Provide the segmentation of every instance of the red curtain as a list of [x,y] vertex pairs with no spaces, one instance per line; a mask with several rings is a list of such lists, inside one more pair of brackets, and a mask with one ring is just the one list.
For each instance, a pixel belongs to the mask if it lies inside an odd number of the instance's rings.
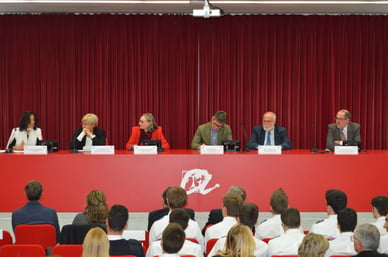
[[6,144],[11,128],[16,127],[21,113],[27,110],[34,110],[40,118],[40,126],[46,139],[58,139],[62,149],[68,149],[71,135],[79,125],[82,115],[88,112],[95,112],[100,118],[99,127],[106,130],[110,143],[122,150],[129,136],[131,127],[136,125],[140,114],[151,111],[164,129],[167,138],[173,148],[188,148],[197,125],[207,121],[216,110],[222,109],[228,112],[230,124],[235,138],[245,143],[240,123],[245,123],[249,138],[253,126],[260,124],[263,112],[271,110],[277,113],[277,123],[287,128],[294,148],[311,148],[313,143],[313,120],[316,127],[318,146],[324,148],[328,124],[334,121],[336,111],[341,108],[348,108],[353,115],[352,120],[361,123],[362,147],[366,149],[388,149],[387,123],[388,73],[388,16],[294,16],[290,15],[228,16],[218,19],[202,20],[187,16],[127,15],[2,15],[0,19],[0,80],[2,117],[0,143],[3,148]]

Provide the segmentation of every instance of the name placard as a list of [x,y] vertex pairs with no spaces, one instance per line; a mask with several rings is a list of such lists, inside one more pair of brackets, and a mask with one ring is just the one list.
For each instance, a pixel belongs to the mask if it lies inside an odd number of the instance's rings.
[[260,145],[258,149],[258,154],[263,155],[261,154],[268,155],[278,155],[282,154],[282,150],[280,145]]
[[213,146],[206,145],[202,145],[200,148],[200,154],[211,154],[220,155],[224,154],[224,146],[222,145],[211,145]]
[[337,155],[358,155],[358,146],[335,146],[334,150],[334,154]]
[[135,145],[134,148],[134,153],[135,155],[139,154],[143,154],[156,155],[157,153],[157,146],[154,145],[150,146],[141,146]]
[[47,146],[24,146],[24,154],[30,155],[34,154],[37,155],[44,155],[48,153],[47,150]]
[[102,155],[114,155],[115,153],[115,147],[112,145],[108,145],[104,146],[91,146],[91,154]]
[[130,239],[134,239],[140,241],[144,241],[145,239],[145,231],[143,230],[124,230],[122,235],[124,239],[128,240]]

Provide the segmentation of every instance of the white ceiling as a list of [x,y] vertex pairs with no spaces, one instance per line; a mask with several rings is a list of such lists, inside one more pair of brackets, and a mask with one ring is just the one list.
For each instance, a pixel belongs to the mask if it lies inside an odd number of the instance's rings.
[[[137,1],[133,0],[81,0],[81,4],[74,0],[16,0],[12,1],[4,0],[0,0],[0,13],[168,13],[191,14],[193,9],[202,8],[204,2],[198,1],[160,0],[156,1],[148,0],[141,0]],[[297,1],[281,1],[276,0],[252,1],[215,0],[210,2],[224,10],[226,14],[254,14],[258,13],[279,14],[289,13],[292,14],[388,14],[388,1],[385,1],[341,0],[339,4],[334,1],[309,0],[307,4],[305,0]]]

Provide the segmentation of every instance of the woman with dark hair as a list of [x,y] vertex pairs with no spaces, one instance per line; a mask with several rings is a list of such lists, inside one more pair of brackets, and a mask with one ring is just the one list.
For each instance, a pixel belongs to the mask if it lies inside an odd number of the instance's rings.
[[133,150],[134,145],[144,145],[144,140],[160,140],[163,149],[166,150],[170,148],[169,144],[163,134],[161,126],[158,126],[153,115],[150,113],[144,113],[139,120],[139,126],[132,127],[132,132],[130,137],[126,145],[126,150]]
[[35,113],[29,111],[23,113],[19,123],[19,127],[12,129],[12,131],[6,147],[6,149],[19,150],[24,150],[24,145],[37,145],[38,141],[42,139],[42,133],[40,128],[38,128],[38,120]]

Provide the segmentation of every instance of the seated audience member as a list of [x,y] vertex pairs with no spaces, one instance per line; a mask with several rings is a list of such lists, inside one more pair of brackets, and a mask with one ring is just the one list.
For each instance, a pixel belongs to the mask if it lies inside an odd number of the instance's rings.
[[380,233],[376,227],[377,226],[375,226],[371,224],[362,224],[357,227],[354,233],[353,240],[354,238],[354,247],[357,253],[356,257],[387,257],[388,255],[377,252],[380,242]]
[[178,253],[181,249],[183,246],[185,242],[185,233],[181,226],[180,225],[175,223],[170,223],[172,224],[168,224],[164,231],[163,231],[161,243],[163,253],[161,257],[181,257]]
[[[254,256],[257,257],[266,257],[267,255],[267,244],[253,236],[253,230],[257,222],[259,211],[258,206],[252,203],[244,203],[241,208],[240,213],[239,211],[238,223],[242,225],[246,225],[248,227],[252,230],[252,236],[255,241],[256,245],[255,251],[254,252]],[[219,251],[217,250],[224,249],[225,247],[226,241],[226,237],[221,237],[216,243],[213,248],[208,255],[208,257],[211,257],[215,255]]]
[[160,140],[163,150],[169,150],[170,146],[165,137],[161,126],[158,126],[153,115],[150,113],[145,113],[140,117],[139,122],[139,126],[132,127],[131,135],[126,145],[126,150],[133,150],[134,145],[144,145],[144,140]]
[[270,201],[270,209],[273,216],[272,218],[262,221],[256,228],[256,237],[260,239],[267,238],[273,238],[283,234],[284,232],[281,223],[281,212],[287,208],[288,208],[288,197],[284,191],[281,187],[280,189],[274,191],[271,196]]
[[326,257],[333,256],[341,255],[352,256],[357,254],[354,248],[353,237],[353,233],[357,224],[357,215],[356,211],[350,208],[346,208],[338,212],[337,216],[339,231],[340,229],[340,235],[336,239],[329,241],[329,248],[326,253]]
[[[216,224],[217,223],[222,221],[223,220],[222,209],[212,209],[209,214],[208,220],[204,227],[202,231],[203,234],[205,234],[205,229],[206,231],[207,226]],[[246,192],[242,187],[238,186],[231,186],[228,191],[228,193],[231,193],[241,195],[243,202],[246,200]]]
[[38,120],[35,113],[29,111],[23,113],[19,123],[19,127],[12,129],[6,148],[6,149],[19,150],[24,150],[25,145],[31,146],[37,145],[38,141],[42,139],[42,133],[40,128],[38,128]]
[[105,197],[104,193],[98,190],[93,190],[88,193],[85,204],[85,212],[77,214],[73,221],[72,225],[105,225],[106,220],[108,213],[108,208]]
[[[203,257],[203,250],[201,246],[197,243],[190,241],[187,237],[182,247],[178,253],[180,256],[184,256],[189,255],[197,257]],[[189,220],[189,216],[185,210],[177,208],[171,211],[169,218],[169,224],[175,223],[180,225],[184,230],[187,228]],[[160,241],[154,241],[149,247],[147,251],[146,257],[162,256],[162,249]]]
[[350,122],[351,115],[348,110],[343,109],[338,111],[335,118],[336,122],[328,125],[328,132],[327,136],[326,143],[327,148],[333,151],[335,146],[344,145],[357,146],[361,144],[360,129],[360,124],[352,122]]
[[322,235],[311,233],[309,233],[309,234],[305,236],[303,240],[298,249],[298,257],[323,257],[329,246],[327,239],[325,239]]
[[89,114],[84,115],[81,121],[82,127],[77,129],[73,135],[70,147],[70,149],[75,150],[82,150],[84,146],[89,147],[93,145],[106,145],[106,136],[104,130],[98,128],[98,116],[92,113],[87,113]]
[[95,228],[90,229],[85,238],[83,244],[83,250],[82,257],[109,257],[109,241],[105,232],[100,228],[97,227]]
[[[151,231],[150,230],[154,222],[158,220],[163,217],[169,213],[169,210],[166,197],[168,189],[172,188],[170,187],[169,187],[165,189],[162,195],[162,203],[163,209],[156,210],[149,213],[148,216],[148,222],[147,231]],[[191,219],[195,220],[195,214],[193,210],[191,209],[185,208],[185,210],[188,214]]]
[[[183,208],[187,203],[187,193],[183,188],[179,187],[171,187],[167,192],[167,203],[170,211],[168,215],[166,215],[162,218],[154,222],[151,228],[149,236],[149,240],[150,244],[155,241],[161,238],[163,231],[169,223],[169,216],[172,210],[179,208]],[[204,247],[204,241],[199,226],[195,221],[190,219],[187,227],[185,230],[186,237],[196,239],[200,243],[201,247]]]
[[382,236],[386,234],[387,234],[387,232],[384,228],[385,219],[388,212],[388,197],[386,196],[375,196],[371,201],[373,216],[377,219],[375,223],[371,223],[377,227],[381,235]]
[[142,245],[139,241],[132,239],[127,240],[123,238],[123,231],[127,228],[128,216],[128,212],[127,208],[121,205],[113,205],[109,211],[107,222],[107,233],[110,244],[110,248],[109,252],[111,257],[112,256],[133,255],[139,257],[144,257],[144,253]]
[[41,183],[34,180],[27,183],[25,187],[25,194],[28,200],[27,204],[23,207],[14,211],[12,214],[12,226],[14,231],[17,226],[23,224],[50,224],[54,226],[56,230],[57,238],[57,242],[59,242],[60,235],[60,231],[57,214],[55,210],[44,206],[39,202],[43,192],[43,187]]
[[300,228],[301,223],[300,218],[300,214],[298,210],[294,208],[288,208],[282,211],[281,216],[282,226],[284,230],[284,234],[272,239],[268,243],[268,256],[279,255],[297,255],[298,251],[298,248],[302,241],[304,237],[304,235]]
[[281,145],[282,150],[292,149],[291,142],[287,136],[287,129],[283,127],[276,125],[276,114],[272,112],[266,112],[263,116],[263,126],[257,126],[253,128],[252,135],[250,139],[247,144],[247,148],[255,150],[259,149],[259,145]]
[[236,224],[232,226],[227,234],[227,237],[225,247],[217,252],[216,256],[231,257],[250,257],[254,256],[254,253],[256,246],[254,239],[253,239],[251,230],[245,225]]
[[[379,250],[380,253],[383,253],[388,254],[388,233],[382,236],[381,235]],[[388,232],[388,213],[387,213],[385,218],[384,229]]]
[[347,197],[344,192],[340,190],[331,189],[326,191],[326,202],[328,217],[327,219],[323,219],[318,221],[311,226],[310,232],[323,235],[326,238],[333,239],[339,237],[339,231],[337,223],[337,213],[342,209],[346,208],[347,202]]
[[227,116],[226,112],[222,111],[217,111],[212,118],[210,122],[200,125],[197,129],[193,138],[191,146],[193,150],[199,150],[201,145],[221,145],[226,140],[232,140],[232,132],[230,126],[226,125]]
[[219,239],[226,236],[230,228],[237,223],[237,219],[238,215],[243,203],[241,196],[236,194],[228,193],[223,196],[223,202],[222,213],[224,217],[222,221],[208,228],[205,233],[205,244],[209,240],[215,238]]

